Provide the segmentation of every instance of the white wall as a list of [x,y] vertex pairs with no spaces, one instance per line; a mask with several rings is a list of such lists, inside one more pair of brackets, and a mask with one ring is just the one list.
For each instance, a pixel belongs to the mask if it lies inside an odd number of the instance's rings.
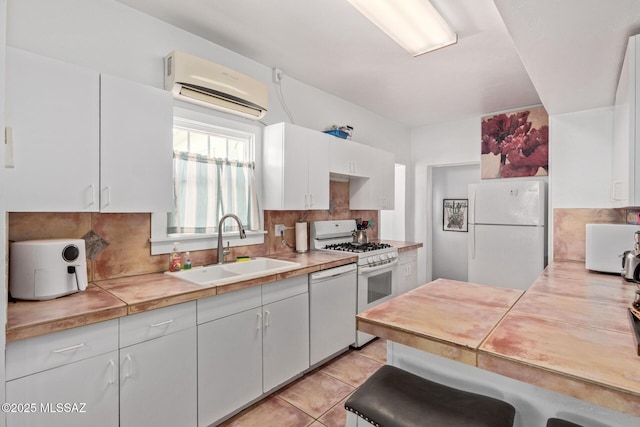
[[550,116],[550,167],[552,171],[550,178],[551,195],[550,200],[553,208],[608,208],[612,206],[610,196],[610,187],[612,176],[613,107]]
[[431,167],[432,183],[432,236],[430,257],[432,264],[432,279],[442,278],[446,279],[464,281],[468,281],[467,252],[468,232],[443,231],[444,214],[443,209],[443,199],[468,199],[468,184],[480,182],[480,168],[479,163],[463,165]]
[[[553,208],[612,208],[609,193],[612,167],[613,107],[550,116],[549,224],[553,224]],[[411,133],[415,195],[411,200],[415,216],[410,236],[411,240],[425,242],[425,247],[418,252],[419,282],[424,283],[431,279],[432,267],[426,254],[434,250],[431,246],[432,234],[430,229],[431,219],[430,166],[465,164],[480,161],[480,150],[481,116],[460,121],[444,123],[413,129]],[[549,226],[549,242],[553,241],[553,227]],[[549,248],[549,260],[553,257],[551,243]]]
[[[553,224],[553,209],[562,208],[612,208],[611,191],[613,152],[613,107],[603,108],[550,116],[550,156],[549,205],[549,224]],[[549,227],[548,259],[553,260],[553,227]]]
[[[278,100],[277,87],[272,81],[271,68],[256,62],[194,35],[111,0],[18,0],[9,2],[7,44],[13,46],[158,87],[163,87],[163,56],[174,50],[182,50],[237,70],[268,84],[270,93],[269,113],[262,121],[268,124],[289,120]],[[286,103],[294,118],[296,124],[313,129],[321,130],[333,124],[351,124],[354,128],[354,140],[394,152],[398,163],[410,164],[410,137],[408,128],[285,75],[281,85]]]
[[411,135],[411,147],[413,159],[414,178],[414,194],[408,198],[408,204],[407,209],[412,209],[415,215],[412,224],[407,226],[408,240],[423,242],[423,248],[418,250],[418,283],[422,284],[431,280],[432,266],[430,261],[432,250],[431,242],[432,238],[431,234],[432,214],[431,202],[432,196],[430,178],[431,170],[430,166],[472,163],[480,161],[480,117],[454,122],[442,123],[413,129]]

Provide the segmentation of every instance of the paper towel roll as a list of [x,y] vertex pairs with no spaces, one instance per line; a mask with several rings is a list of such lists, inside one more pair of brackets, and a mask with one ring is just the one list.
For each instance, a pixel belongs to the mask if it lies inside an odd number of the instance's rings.
[[295,225],[295,244],[296,252],[303,253],[308,251],[307,224],[307,222],[297,222]]

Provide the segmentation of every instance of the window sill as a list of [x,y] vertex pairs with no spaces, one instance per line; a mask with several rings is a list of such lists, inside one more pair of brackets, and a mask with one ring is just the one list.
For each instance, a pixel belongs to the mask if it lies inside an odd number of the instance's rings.
[[[213,249],[217,249],[217,244],[218,234],[203,234],[201,235],[188,235],[160,237],[150,239],[151,247],[151,255],[167,254],[171,253],[175,243],[179,244],[178,248],[180,252]],[[246,239],[240,239],[238,232],[223,234],[223,241],[225,248],[228,242],[230,247],[235,247],[260,244],[264,243],[264,235],[268,232],[261,230],[256,231],[246,231]]]

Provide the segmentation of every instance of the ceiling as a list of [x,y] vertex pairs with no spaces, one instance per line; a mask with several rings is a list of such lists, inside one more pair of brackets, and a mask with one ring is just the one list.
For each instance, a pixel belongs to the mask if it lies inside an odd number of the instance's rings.
[[360,14],[345,0],[117,0],[122,3],[200,36],[271,68],[278,67],[284,72],[283,89],[286,96],[286,76],[291,77],[410,127],[463,119],[500,111],[542,103],[551,115],[611,106],[628,37],[640,31],[640,0],[430,0],[458,34],[458,44],[414,58]]

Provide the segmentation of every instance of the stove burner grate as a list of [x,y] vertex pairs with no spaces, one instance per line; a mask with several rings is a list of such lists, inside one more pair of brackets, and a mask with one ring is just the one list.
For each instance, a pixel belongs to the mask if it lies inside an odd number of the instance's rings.
[[343,243],[333,244],[325,246],[325,249],[331,250],[351,252],[360,253],[373,251],[383,249],[391,248],[391,245],[384,243],[371,243],[359,244],[347,242],[348,243]]

